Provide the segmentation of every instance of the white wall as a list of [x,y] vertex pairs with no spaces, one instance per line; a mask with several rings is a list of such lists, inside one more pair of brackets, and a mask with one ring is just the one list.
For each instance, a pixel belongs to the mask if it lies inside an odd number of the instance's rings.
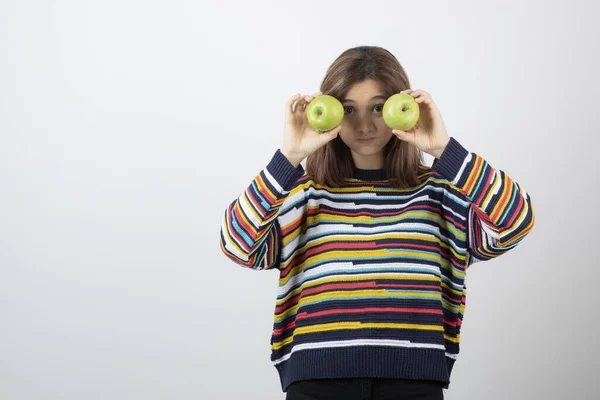
[[393,52],[408,72],[413,87],[431,92],[451,136],[520,183],[531,195],[537,216],[534,231],[516,248],[504,256],[469,268],[467,308],[461,338],[461,352],[446,399],[588,399],[599,395],[598,245],[599,57],[598,5],[593,1],[364,1],[242,2],[101,0],[1,1],[0,6],[0,399],[284,399],[276,372],[268,357],[278,273],[244,270],[222,255],[218,243],[223,211],[266,165],[282,141],[284,104],[292,94],[316,92],[327,67],[345,49],[359,45],[379,45]]

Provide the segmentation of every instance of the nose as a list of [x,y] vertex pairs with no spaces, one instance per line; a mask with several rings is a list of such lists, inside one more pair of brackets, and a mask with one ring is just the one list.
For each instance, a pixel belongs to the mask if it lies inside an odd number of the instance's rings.
[[375,126],[371,117],[367,115],[359,119],[358,124],[358,128],[359,132],[364,134],[376,130]]

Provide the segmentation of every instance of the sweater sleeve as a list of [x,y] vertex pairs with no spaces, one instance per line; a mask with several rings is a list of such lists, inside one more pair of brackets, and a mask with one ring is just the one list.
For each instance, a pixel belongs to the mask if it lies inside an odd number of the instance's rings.
[[447,179],[466,196],[470,204],[467,220],[467,238],[469,258],[467,267],[476,262],[492,259],[505,253],[516,246],[533,228],[535,219],[534,212],[530,196],[519,184],[502,171],[494,168],[479,155],[469,152],[452,136],[449,143],[439,159],[434,160],[432,169]]
[[220,246],[223,253],[240,266],[256,270],[279,269],[279,261],[281,234],[277,217],[281,206],[290,192],[304,172],[301,164],[296,169],[278,149],[267,166],[253,180],[243,193],[226,208],[222,221],[220,236]]

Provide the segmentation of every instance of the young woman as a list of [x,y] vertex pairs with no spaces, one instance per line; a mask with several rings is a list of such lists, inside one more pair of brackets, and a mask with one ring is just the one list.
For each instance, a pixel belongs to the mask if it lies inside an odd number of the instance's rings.
[[[467,151],[454,137],[449,136],[433,97],[425,90],[411,90],[409,80],[402,66],[390,52],[379,47],[363,46],[344,51],[328,69],[319,92],[309,96],[292,96],[286,104],[283,144],[241,195],[226,208],[219,243],[224,254],[239,265],[256,270],[276,270],[280,275],[271,341],[271,359],[278,372],[287,399],[443,399],[443,388],[449,388],[451,371],[459,353],[460,333],[466,302],[466,271],[471,264],[500,256],[518,244],[531,231],[535,220],[530,195],[516,182],[475,153]],[[409,131],[392,130],[383,122],[382,111],[385,100],[394,93],[409,93],[421,107],[418,124]],[[318,94],[329,94],[343,103],[345,114],[340,126],[321,134],[308,124],[304,109]],[[423,152],[435,157],[431,167],[424,165]],[[306,170],[300,164],[306,157]]]

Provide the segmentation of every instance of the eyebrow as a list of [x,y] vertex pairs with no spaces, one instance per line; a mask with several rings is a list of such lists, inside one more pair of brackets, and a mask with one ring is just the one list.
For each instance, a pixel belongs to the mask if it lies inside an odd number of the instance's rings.
[[[375,99],[387,99],[387,97],[382,95],[378,95],[373,97],[369,100],[371,101]],[[341,102],[350,102],[355,103],[355,101],[350,99],[345,99]]]

